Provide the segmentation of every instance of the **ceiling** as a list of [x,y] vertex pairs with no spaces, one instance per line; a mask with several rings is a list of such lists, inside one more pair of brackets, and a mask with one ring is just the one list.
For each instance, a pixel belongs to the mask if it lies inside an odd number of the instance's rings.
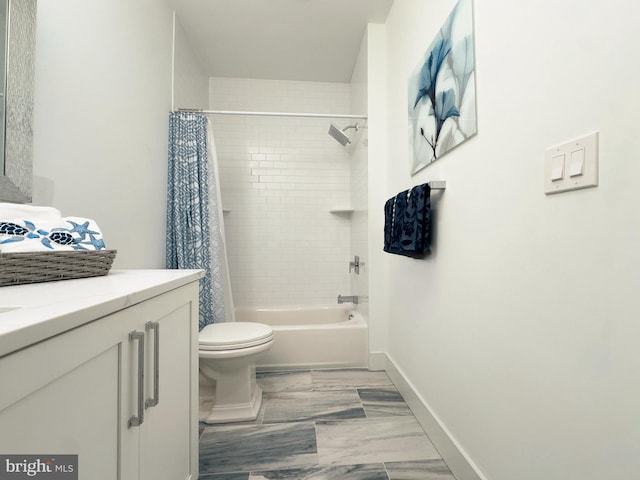
[[349,82],[367,23],[384,23],[394,0],[172,0],[179,20],[191,45],[208,76],[330,82]]

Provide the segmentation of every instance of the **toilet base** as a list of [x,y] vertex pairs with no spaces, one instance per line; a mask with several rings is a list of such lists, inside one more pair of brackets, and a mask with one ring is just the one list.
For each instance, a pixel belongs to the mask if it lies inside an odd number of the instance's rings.
[[203,421],[208,424],[216,424],[256,420],[261,407],[263,395],[260,387],[256,385],[252,393],[252,397],[250,402],[246,404],[224,405],[214,405],[207,417]]

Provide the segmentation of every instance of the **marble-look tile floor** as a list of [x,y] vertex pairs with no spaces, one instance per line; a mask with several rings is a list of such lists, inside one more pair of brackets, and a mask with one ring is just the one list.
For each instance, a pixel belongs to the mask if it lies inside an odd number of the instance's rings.
[[456,480],[423,431],[399,393],[384,372],[354,369],[259,373],[258,381],[264,393],[262,408],[256,421],[219,425],[201,424],[200,451],[200,480]]

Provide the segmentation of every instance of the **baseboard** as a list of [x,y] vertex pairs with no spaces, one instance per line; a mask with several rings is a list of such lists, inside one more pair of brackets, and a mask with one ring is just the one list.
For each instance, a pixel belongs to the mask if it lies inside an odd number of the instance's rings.
[[377,369],[384,369],[409,406],[418,421],[452,472],[458,480],[488,480],[478,468],[443,424],[427,403],[416,391],[403,373],[386,353],[380,352],[370,353],[370,366],[375,363],[377,367],[384,364],[383,368]]
[[386,370],[387,364],[387,357],[386,353],[382,352],[369,352],[369,364],[368,368],[372,371],[382,371]]

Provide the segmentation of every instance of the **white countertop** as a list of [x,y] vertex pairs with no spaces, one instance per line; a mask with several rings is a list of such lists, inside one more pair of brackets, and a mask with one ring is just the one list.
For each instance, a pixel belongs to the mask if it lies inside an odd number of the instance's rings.
[[92,278],[0,287],[0,357],[48,338],[125,308],[200,279],[204,275],[202,270],[115,270],[105,276]]

